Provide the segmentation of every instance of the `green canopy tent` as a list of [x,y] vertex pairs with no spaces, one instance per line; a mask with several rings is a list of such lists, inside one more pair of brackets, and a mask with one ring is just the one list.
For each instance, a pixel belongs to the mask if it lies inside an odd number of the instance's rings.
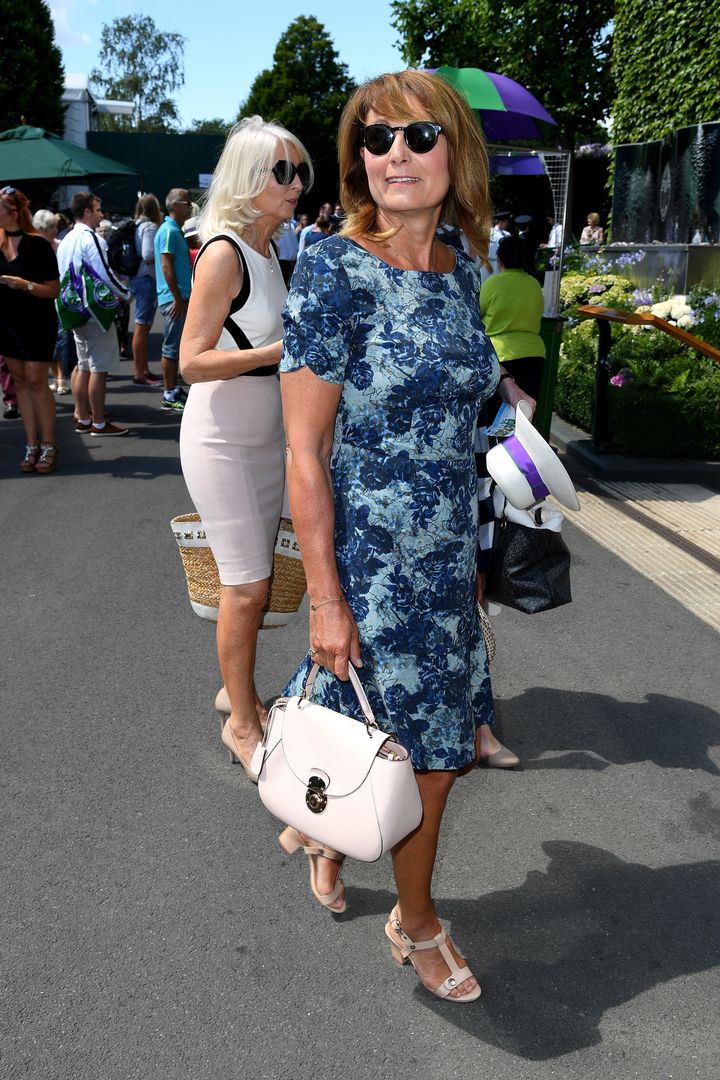
[[83,148],[41,128],[24,125],[0,133],[0,182],[15,182],[19,184],[28,180],[53,180],[71,182],[90,177],[126,175],[138,176],[137,170]]

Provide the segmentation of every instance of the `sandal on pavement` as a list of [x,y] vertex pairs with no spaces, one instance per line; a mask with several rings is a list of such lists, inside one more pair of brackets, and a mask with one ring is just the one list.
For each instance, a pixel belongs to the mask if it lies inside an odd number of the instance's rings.
[[[323,857],[339,863],[344,861],[345,856],[331,848],[324,847],[311,841],[307,844],[298,831],[291,827],[287,827],[279,837],[279,843],[285,852],[292,856],[300,847],[308,857],[310,868],[310,883],[313,894],[320,904],[329,910],[331,914],[339,915],[345,912],[347,908],[344,885],[339,875],[336,881],[335,887],[330,893],[324,894],[320,893],[317,887],[317,858]],[[337,900],[342,900],[342,905],[338,907],[331,907]]]
[[40,455],[40,448],[38,444],[26,444],[24,456],[20,464],[20,468],[23,473],[30,473],[35,471],[38,459]]
[[55,444],[43,443],[40,446],[40,454],[35,469],[38,474],[46,475],[55,471],[57,464],[57,460],[58,452]]
[[455,997],[450,996],[455,988],[470,978],[475,978],[467,965],[460,967],[455,960],[446,942],[451,940],[444,928],[430,940],[415,942],[402,930],[396,907],[394,908],[385,927],[385,933],[390,941],[393,960],[401,966],[410,961],[415,968],[414,952],[438,948],[450,972],[449,976],[436,988],[431,988],[425,984],[416,968],[417,973],[423,986],[432,994],[441,999],[462,1003],[474,1001],[481,996],[481,990],[479,983],[473,990]]

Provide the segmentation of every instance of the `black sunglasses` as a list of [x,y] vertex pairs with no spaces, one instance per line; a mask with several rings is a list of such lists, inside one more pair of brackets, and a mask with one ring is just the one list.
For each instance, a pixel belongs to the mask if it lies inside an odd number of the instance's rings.
[[282,159],[277,161],[270,171],[271,171],[277,183],[283,186],[287,186],[292,183],[296,175],[300,178],[304,192],[310,189],[310,167],[307,162],[301,162],[297,166],[291,161],[286,159]]
[[413,153],[420,154],[428,153],[436,146],[439,135],[442,131],[441,125],[426,121],[416,121],[404,126],[391,126],[385,123],[377,123],[366,126],[362,132],[362,144],[373,156],[381,156],[389,152],[394,142],[396,132],[402,131],[406,145]]

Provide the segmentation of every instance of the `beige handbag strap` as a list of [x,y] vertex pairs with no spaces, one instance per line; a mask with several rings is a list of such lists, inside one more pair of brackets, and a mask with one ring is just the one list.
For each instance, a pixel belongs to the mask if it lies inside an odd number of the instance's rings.
[[[349,663],[349,672],[350,680],[361,708],[366,725],[378,728],[377,723],[364,690],[352,663]],[[317,675],[321,666],[315,663],[310,670],[300,695],[301,701],[305,698],[310,699],[312,694],[312,689]]]

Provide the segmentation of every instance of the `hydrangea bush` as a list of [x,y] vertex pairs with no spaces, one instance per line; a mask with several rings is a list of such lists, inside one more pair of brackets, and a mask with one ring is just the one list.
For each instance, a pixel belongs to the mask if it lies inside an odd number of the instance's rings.
[[563,276],[560,287],[560,297],[564,315],[573,314],[572,310],[579,305],[594,304],[626,311],[634,310],[632,295],[635,290],[631,282],[615,274],[583,273],[571,273]]

